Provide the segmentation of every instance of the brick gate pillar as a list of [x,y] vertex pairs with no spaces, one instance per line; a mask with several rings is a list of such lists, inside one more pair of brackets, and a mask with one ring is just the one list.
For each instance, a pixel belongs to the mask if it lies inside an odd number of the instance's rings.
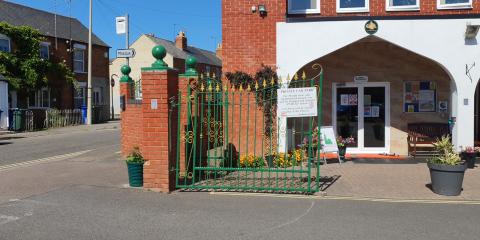
[[[176,98],[178,91],[178,71],[168,67],[163,59],[166,55],[166,49],[162,46],[157,46],[152,49],[152,55],[158,60],[150,67],[142,68],[141,80],[142,86],[142,116],[143,126],[142,153],[147,162],[144,165],[144,187],[153,191],[168,192],[175,190],[176,137],[178,112],[174,111],[170,111],[170,100]],[[171,133],[172,138],[169,142],[169,132]]]

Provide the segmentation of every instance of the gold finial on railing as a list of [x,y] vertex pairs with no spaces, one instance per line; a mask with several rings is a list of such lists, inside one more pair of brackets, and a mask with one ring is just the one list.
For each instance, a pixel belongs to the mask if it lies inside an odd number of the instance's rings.
[[256,81],[255,84],[255,90],[258,91],[259,85],[258,86],[258,81]]
[[228,87],[227,84],[224,84],[223,88],[224,92],[227,92],[228,91]]
[[208,91],[211,92],[212,92],[213,88],[212,87],[212,83],[210,83],[208,87]]
[[201,84],[200,90],[203,92],[205,89],[203,82]]
[[290,80],[290,75],[288,73],[287,76],[286,81],[289,82],[290,82],[291,78]]
[[271,85],[274,86],[275,84],[275,80],[273,76],[271,80]]
[[239,92],[243,92],[243,84],[240,84]]
[[213,72],[212,77],[214,79],[216,79],[216,76],[215,72]]
[[220,84],[217,84],[215,90],[216,92],[220,92]]
[[251,87],[250,84],[248,84],[247,89],[248,93],[249,92],[251,91]]
[[293,80],[298,81],[299,80],[298,73],[295,73]]
[[306,78],[306,73],[307,72],[303,71],[302,76],[302,80],[306,80],[307,76]]
[[234,93],[236,89],[235,90],[235,86],[233,83],[231,87],[231,92]]
[[263,88],[266,88],[267,87],[267,83],[265,82],[268,80],[264,79],[263,80]]

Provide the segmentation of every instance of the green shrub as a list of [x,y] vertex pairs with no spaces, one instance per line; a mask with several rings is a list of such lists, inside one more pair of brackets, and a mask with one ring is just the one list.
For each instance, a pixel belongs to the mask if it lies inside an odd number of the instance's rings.
[[442,136],[441,138],[436,140],[434,144],[435,149],[437,152],[437,154],[427,161],[431,162],[429,163],[448,165],[457,165],[461,164],[461,159],[459,155],[454,149],[454,148],[453,144],[452,144],[449,136]]
[[134,163],[143,164],[145,161],[141,153],[139,148],[138,147],[134,147],[132,151],[127,157],[126,162],[129,163]]

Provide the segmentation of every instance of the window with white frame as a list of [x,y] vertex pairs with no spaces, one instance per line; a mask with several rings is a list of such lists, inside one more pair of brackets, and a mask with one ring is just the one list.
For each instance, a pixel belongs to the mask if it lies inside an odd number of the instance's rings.
[[40,43],[40,58],[45,59],[43,60],[48,60],[49,58],[49,45],[51,45],[47,42],[44,42]]
[[440,9],[449,9],[468,8],[472,8],[472,0],[437,0],[437,8]]
[[10,38],[5,35],[1,34],[0,35],[0,51],[6,52],[10,52],[11,51],[10,44]]
[[86,97],[87,93],[86,84],[85,82],[80,82],[78,83],[78,87],[79,88],[75,89],[74,98],[74,106],[76,109],[80,109],[82,106],[86,106]]
[[386,10],[389,11],[399,11],[418,10],[420,9],[419,5],[419,1],[421,0],[386,0]]
[[51,101],[50,100],[50,89],[46,87],[43,88],[37,91],[32,92],[31,91],[28,99],[29,101],[29,107],[32,108],[49,108],[50,106]]
[[315,13],[320,13],[320,0],[289,0],[288,3],[288,12],[292,14],[296,14]]
[[135,82],[134,88],[135,94],[135,99],[139,99],[139,100],[143,98],[142,91],[142,86],[141,81],[142,81],[140,78],[139,80]]
[[80,73],[84,73],[85,71],[85,54],[86,46],[84,45],[78,44],[74,44],[73,57],[73,66],[74,72]]
[[350,12],[368,12],[369,10],[369,0],[337,0],[337,12],[341,13]]

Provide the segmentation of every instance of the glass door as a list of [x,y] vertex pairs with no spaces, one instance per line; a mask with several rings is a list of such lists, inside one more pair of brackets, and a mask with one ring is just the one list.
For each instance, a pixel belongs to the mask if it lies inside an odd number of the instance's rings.
[[390,122],[389,113],[389,87],[388,83],[366,83],[362,84],[349,83],[345,84],[338,84],[334,85],[334,100],[333,125],[336,130],[337,136],[348,137],[353,137],[356,143],[351,145],[346,149],[350,152],[381,153],[385,153],[389,152],[389,142],[390,138],[389,129]]

